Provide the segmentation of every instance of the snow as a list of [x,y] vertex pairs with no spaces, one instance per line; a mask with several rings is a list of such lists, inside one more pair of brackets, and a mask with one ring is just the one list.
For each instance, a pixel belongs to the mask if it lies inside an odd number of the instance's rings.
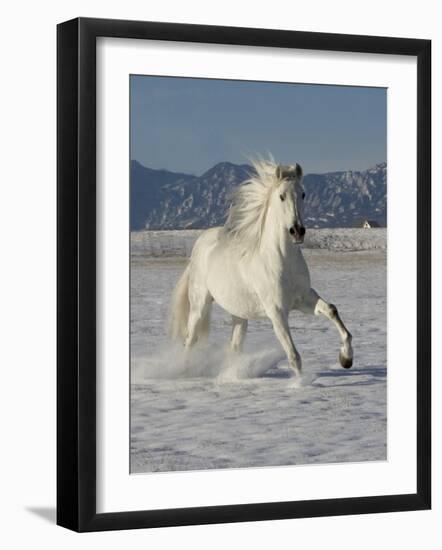
[[[244,354],[234,357],[225,350],[230,334],[230,317],[216,305],[213,312],[211,336],[207,347],[196,350],[186,360],[181,347],[168,342],[165,330],[170,293],[186,263],[187,248],[194,241],[197,231],[151,233],[151,242],[158,241],[153,256],[142,253],[139,236],[143,234],[142,244],[146,242],[146,232],[132,234],[131,287],[131,473],[172,471],[386,460],[386,269],[385,230],[319,230],[321,237],[312,238],[311,247],[304,250],[311,272],[313,285],[323,297],[336,305],[353,336],[355,362],[352,369],[344,370],[338,364],[339,338],[335,329],[326,319],[293,312],[290,317],[292,335],[303,360],[303,378],[301,387],[296,387],[282,351],[268,320],[250,322]],[[369,248],[370,235],[377,245]],[[171,252],[158,257],[158,250]],[[168,233],[172,240],[166,241],[163,233]]]

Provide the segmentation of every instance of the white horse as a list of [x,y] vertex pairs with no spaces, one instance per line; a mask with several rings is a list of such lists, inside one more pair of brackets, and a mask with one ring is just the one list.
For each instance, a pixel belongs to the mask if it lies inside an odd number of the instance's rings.
[[301,376],[301,359],[290,334],[288,319],[289,313],[293,309],[312,314],[322,314],[334,323],[341,337],[340,362],[344,368],[350,368],[353,362],[352,337],[342,321],[335,306],[324,301],[311,286],[309,271],[300,246],[304,239],[305,231],[302,219],[305,193],[302,184],[302,169],[298,164],[286,166],[277,165],[272,161],[257,160],[253,162],[255,172],[236,190],[225,226],[208,229],[201,234],[194,245],[189,263],[176,286],[172,300],[170,330],[172,337],[183,340],[186,349],[191,348],[198,340],[208,335],[211,305],[215,301],[232,316],[231,350],[237,351],[241,350],[247,329],[248,320],[267,316],[271,320],[274,331],[297,377]]

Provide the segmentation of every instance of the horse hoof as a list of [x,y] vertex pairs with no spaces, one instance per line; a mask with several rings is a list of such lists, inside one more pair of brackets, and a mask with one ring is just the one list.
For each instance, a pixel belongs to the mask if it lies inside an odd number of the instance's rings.
[[296,376],[298,377],[293,378],[290,384],[289,383],[289,387],[296,389],[299,389],[303,386],[301,376]]
[[344,354],[340,353],[339,356],[340,363],[343,368],[347,369],[351,368],[353,363],[353,359],[350,357],[345,356]]

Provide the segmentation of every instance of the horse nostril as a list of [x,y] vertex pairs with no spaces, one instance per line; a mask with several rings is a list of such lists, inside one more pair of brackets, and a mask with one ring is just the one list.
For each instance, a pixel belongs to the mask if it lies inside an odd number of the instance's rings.
[[293,227],[290,227],[289,231],[291,235],[294,235],[295,231]]
[[294,225],[294,229],[293,233],[291,232],[292,236],[295,232],[301,237],[303,237],[304,236],[306,232],[305,227],[300,225],[296,222]]

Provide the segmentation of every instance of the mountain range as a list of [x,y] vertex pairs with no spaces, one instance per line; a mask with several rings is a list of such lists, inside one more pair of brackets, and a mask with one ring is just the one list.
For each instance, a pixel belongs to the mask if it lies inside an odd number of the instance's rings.
[[[248,165],[238,165],[228,162],[220,162],[200,176],[148,168],[133,159],[131,165],[131,230],[200,229],[224,224],[230,203],[232,191],[245,179],[253,169]],[[345,171],[320,174],[307,174],[304,178],[305,197],[304,222],[307,227],[357,227],[366,219],[373,220],[382,226],[386,226],[386,163],[382,163],[363,171]]]

